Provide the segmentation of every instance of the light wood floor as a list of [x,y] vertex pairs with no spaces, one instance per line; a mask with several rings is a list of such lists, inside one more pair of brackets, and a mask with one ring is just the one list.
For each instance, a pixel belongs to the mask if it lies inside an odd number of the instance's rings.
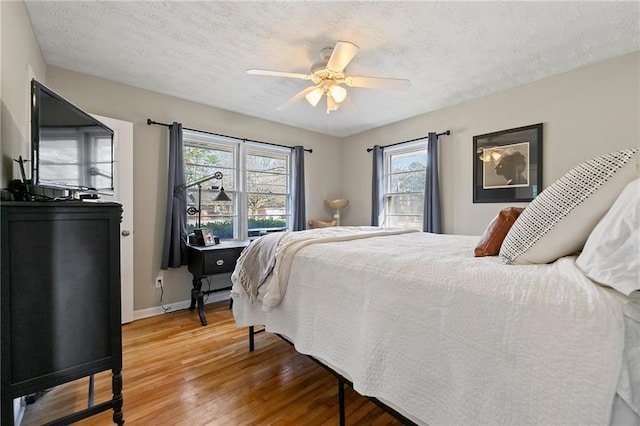
[[[248,352],[247,329],[237,329],[227,301],[207,305],[206,312],[209,325],[204,327],[200,325],[197,313],[185,310],[136,321],[123,327],[123,372],[124,418],[127,425],[339,425],[336,378],[276,336],[268,333],[256,335],[256,352]],[[88,378],[53,388],[27,408],[22,425],[38,425],[87,407]],[[370,401],[348,388],[345,393],[347,425],[397,425],[401,424]],[[111,382],[110,372],[95,375],[95,404],[110,399]],[[108,411],[81,421],[82,425],[110,425],[112,412]]]

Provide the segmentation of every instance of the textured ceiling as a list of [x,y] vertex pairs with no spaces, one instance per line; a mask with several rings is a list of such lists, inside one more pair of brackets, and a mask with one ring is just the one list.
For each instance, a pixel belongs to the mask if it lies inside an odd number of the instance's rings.
[[[25,1],[46,64],[321,133],[342,137],[567,71],[583,65],[640,50],[640,2],[301,2],[141,2],[91,2]],[[347,104],[328,116],[324,107],[313,108],[303,100],[283,112],[275,108],[310,84],[304,80],[246,75],[246,69],[257,68],[307,73],[323,47],[333,46],[338,39],[354,43],[361,48],[346,70],[351,75],[403,78],[411,80],[411,88],[405,92],[348,87]],[[188,122],[185,116],[174,119]]]

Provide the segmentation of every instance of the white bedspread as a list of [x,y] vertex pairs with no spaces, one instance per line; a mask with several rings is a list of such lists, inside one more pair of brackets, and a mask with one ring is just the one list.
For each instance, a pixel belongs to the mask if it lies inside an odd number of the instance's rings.
[[[264,292],[261,292],[260,297],[264,311],[268,310],[278,305],[286,292],[291,266],[297,252],[303,248],[313,244],[346,241],[388,235],[393,235],[416,232],[414,229],[385,228],[366,226],[357,227],[328,227],[295,232],[289,232],[282,235],[275,250],[275,262],[269,282]],[[238,281],[242,271],[245,255],[250,254],[259,240],[247,248],[239,260],[240,265],[232,275],[232,282]]]
[[[634,386],[620,379],[625,342],[623,306],[633,300],[591,283],[575,266],[575,257],[565,257],[549,265],[504,265],[496,258],[473,258],[472,253],[478,237],[412,233],[311,245],[299,250],[292,262],[286,292],[280,304],[266,313],[259,304],[251,304],[236,286],[232,292],[237,326],[264,324],[267,330],[289,337],[298,351],[319,358],[351,380],[359,394],[378,397],[417,422],[432,425],[448,424],[527,425],[608,424],[615,390],[632,406]],[[637,360],[626,361],[625,370],[640,368]],[[638,298],[631,305],[640,306]]]

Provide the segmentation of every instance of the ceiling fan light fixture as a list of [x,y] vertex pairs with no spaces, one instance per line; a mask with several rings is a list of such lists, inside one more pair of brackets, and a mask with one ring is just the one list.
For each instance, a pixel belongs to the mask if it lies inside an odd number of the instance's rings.
[[322,96],[324,91],[321,87],[316,87],[316,88],[305,95],[305,97],[307,101],[311,106],[315,107],[318,103],[320,100]]
[[377,89],[406,90],[410,89],[410,81],[406,79],[400,79],[381,77],[371,77],[347,75],[346,68],[360,48],[352,43],[344,41],[337,41],[334,48],[328,47],[321,50],[321,60],[312,64],[309,74],[294,72],[254,69],[247,70],[247,74],[310,80],[312,85],[303,89],[277,108],[281,112],[304,97],[311,106],[316,107],[323,95],[327,95],[327,113],[338,109],[342,102],[346,100],[347,92],[345,85],[351,87]]
[[346,97],[347,93],[346,89],[343,87],[336,84],[334,84],[329,87],[329,92],[334,100],[336,101],[334,102],[340,103],[344,101]]
[[339,108],[340,104],[335,101],[330,92],[328,92],[327,95],[327,114],[328,114],[333,111],[335,111]]

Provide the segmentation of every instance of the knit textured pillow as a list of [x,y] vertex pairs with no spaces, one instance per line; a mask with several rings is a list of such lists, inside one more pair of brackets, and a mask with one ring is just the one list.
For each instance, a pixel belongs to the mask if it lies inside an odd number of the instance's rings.
[[509,264],[539,264],[552,262],[560,257],[573,254],[582,249],[590,233],[611,206],[627,184],[637,178],[640,148],[633,148],[602,155],[587,161],[574,168],[538,195],[521,214],[506,236],[500,250],[500,257],[503,262]]

